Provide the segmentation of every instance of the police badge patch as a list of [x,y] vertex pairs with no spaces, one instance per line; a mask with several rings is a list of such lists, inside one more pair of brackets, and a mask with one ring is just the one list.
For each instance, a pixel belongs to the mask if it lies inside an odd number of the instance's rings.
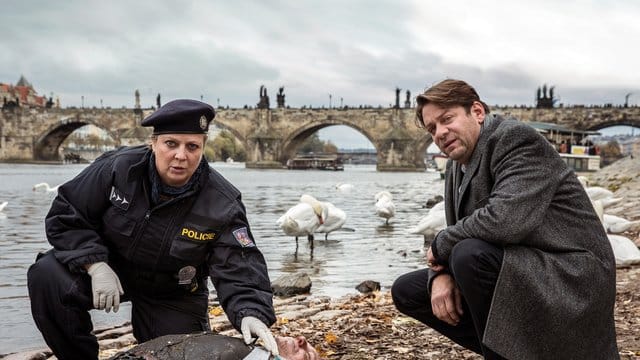
[[207,118],[203,115],[200,117],[199,124],[202,130],[205,130],[207,127]]
[[242,227],[242,228],[237,229],[232,232],[234,237],[242,247],[253,247],[256,245],[255,244],[250,237],[248,233],[248,231],[246,227]]

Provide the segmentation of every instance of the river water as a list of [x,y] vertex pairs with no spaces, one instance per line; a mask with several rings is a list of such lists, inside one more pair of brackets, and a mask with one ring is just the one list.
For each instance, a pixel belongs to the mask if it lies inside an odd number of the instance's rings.
[[[327,171],[264,170],[246,169],[242,163],[211,163],[214,167],[242,191],[249,221],[258,246],[265,255],[271,280],[288,273],[307,272],[312,280],[311,294],[335,297],[357,292],[354,287],[364,280],[378,281],[387,290],[399,275],[425,265],[422,236],[408,234],[407,229],[416,224],[427,211],[423,207],[427,199],[443,192],[443,183],[436,172],[394,173],[376,171],[375,166],[363,165],[345,166],[345,170],[337,172]],[[26,282],[26,271],[38,252],[51,248],[44,237],[44,219],[56,192],[32,191],[33,184],[44,182],[55,185],[71,179],[87,165],[56,165],[0,164],[0,203],[7,201],[8,205],[0,213],[0,311],[2,318],[0,329],[0,355],[46,346],[31,317]],[[285,236],[276,225],[276,219],[297,202],[302,193],[308,193],[323,201],[329,201],[346,212],[348,217],[345,226],[356,230],[331,233],[326,242],[322,233],[316,236],[315,247],[312,252],[306,239],[300,239],[297,251],[294,238]],[[397,213],[387,226],[374,212],[374,195],[383,189],[393,193]],[[124,304],[117,314],[91,311],[96,326],[120,324],[130,317],[130,304]],[[349,193],[341,193],[334,186],[339,183],[349,183],[354,186]]]

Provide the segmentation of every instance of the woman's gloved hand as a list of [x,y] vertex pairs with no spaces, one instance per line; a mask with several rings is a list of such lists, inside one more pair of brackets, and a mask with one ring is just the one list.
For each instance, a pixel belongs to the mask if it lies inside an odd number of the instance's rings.
[[121,284],[117,275],[106,262],[98,262],[87,266],[87,272],[91,277],[93,301],[95,308],[100,310],[104,309],[107,313],[113,308],[114,312],[119,311],[120,295],[124,294]]
[[241,324],[241,329],[242,335],[246,344],[250,344],[251,342],[252,334],[257,336],[263,343],[264,348],[271,352],[274,356],[279,355],[277,344],[273,335],[268,327],[263,322],[256,318],[252,316],[247,316],[242,319]]

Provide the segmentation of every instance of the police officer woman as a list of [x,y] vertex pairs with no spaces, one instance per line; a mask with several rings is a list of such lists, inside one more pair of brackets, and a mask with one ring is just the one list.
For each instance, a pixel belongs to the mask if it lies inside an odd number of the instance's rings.
[[33,317],[46,342],[59,359],[98,359],[98,345],[89,313],[90,308],[118,311],[120,301],[131,301],[133,334],[139,343],[164,335],[209,330],[207,279],[210,275],[220,302],[233,326],[241,332],[247,344],[254,334],[261,339],[265,348],[277,355],[278,349],[274,338],[268,327],[275,322],[270,282],[265,261],[252,236],[240,192],[209,165],[203,154],[209,124],[216,114],[210,105],[194,100],[176,100],[166,104],[141,122],[143,126],[153,126],[151,146],[124,147],[105,153],[74,178],[60,187],[46,218],[46,235],[53,249],[39,256],[28,272],[28,285]]

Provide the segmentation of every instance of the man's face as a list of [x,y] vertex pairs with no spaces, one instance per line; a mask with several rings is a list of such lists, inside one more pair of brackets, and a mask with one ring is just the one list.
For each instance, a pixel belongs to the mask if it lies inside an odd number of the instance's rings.
[[155,163],[157,171],[163,183],[167,185],[177,187],[185,185],[194,173],[201,161],[206,135],[202,134],[163,134],[157,136],[152,142],[152,148],[155,154]]
[[319,360],[320,358],[317,352],[306,340],[304,336],[299,336],[295,338],[289,337],[283,337],[277,336],[276,340],[278,347],[279,355],[288,360]]
[[422,112],[423,122],[427,131],[431,134],[434,141],[441,151],[450,158],[462,164],[467,164],[469,161],[477,143],[485,114],[484,108],[480,102],[474,102],[468,114],[462,106],[457,106],[449,108],[443,108],[431,103],[429,103],[423,107]]

